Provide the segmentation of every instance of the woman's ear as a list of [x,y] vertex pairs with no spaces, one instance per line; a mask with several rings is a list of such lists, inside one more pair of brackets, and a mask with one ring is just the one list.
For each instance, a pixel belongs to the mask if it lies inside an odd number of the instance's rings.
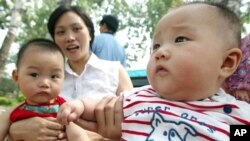
[[18,74],[17,69],[14,69],[12,72],[12,79],[16,84],[17,86],[18,84]]
[[221,67],[221,76],[225,78],[226,78],[235,72],[241,61],[242,54],[242,50],[241,52],[240,48],[234,48],[227,50],[227,52],[225,54],[223,63]]

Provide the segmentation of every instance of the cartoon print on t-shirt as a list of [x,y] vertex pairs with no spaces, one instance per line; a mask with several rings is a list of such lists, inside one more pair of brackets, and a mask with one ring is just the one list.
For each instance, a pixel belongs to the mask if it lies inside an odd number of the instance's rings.
[[[171,140],[178,141],[186,141],[188,137],[188,135],[195,136],[197,136],[197,131],[189,124],[185,122],[181,121],[177,122],[169,120],[164,119],[164,118],[159,112],[155,112],[151,121],[151,124],[152,130],[150,133],[150,134],[146,140],[147,141],[153,141],[161,136],[165,136],[166,140],[173,141]],[[169,124],[164,126],[163,126],[159,124]]]

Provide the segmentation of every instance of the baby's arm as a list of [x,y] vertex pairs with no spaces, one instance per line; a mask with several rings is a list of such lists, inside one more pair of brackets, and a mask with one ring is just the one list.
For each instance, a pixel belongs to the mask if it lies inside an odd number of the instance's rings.
[[[121,123],[123,119],[122,108],[122,97],[104,97],[98,104],[95,109],[95,120],[85,120],[83,116],[76,121],[75,123],[81,127],[88,130],[93,131],[98,133],[104,137],[116,140],[120,140],[121,138]],[[93,135],[89,136],[90,137]]]
[[65,103],[61,105],[59,110],[57,116],[58,121],[65,125],[68,125],[71,121],[75,121],[76,120],[80,117],[86,120],[90,120],[93,121],[95,120],[94,111],[96,106],[100,100],[94,99],[85,99],[81,100],[76,100],[65,102]]
[[9,119],[10,113],[10,112],[13,110],[9,109],[5,111],[0,114],[1,115],[0,122],[0,141],[3,141],[5,138],[7,136],[10,125]]
[[69,125],[66,125],[66,132],[68,141],[90,141],[90,140],[85,130],[79,126],[72,122],[70,122]]

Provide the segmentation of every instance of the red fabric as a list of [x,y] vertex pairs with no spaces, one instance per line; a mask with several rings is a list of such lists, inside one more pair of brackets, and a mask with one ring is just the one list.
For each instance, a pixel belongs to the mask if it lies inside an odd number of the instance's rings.
[[[30,111],[25,110],[22,108],[26,103],[23,104],[15,108],[10,115],[10,118],[9,118],[11,122],[13,122],[24,119],[32,117],[56,117],[57,115],[57,113],[38,113]],[[56,97],[57,101],[55,103],[49,104],[47,105],[62,105],[65,101],[65,99],[59,96]],[[45,106],[44,104],[43,106]]]

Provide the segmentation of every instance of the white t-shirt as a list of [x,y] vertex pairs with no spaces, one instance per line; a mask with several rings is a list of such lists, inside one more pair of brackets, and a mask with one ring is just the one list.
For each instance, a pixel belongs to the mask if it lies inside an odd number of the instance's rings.
[[64,97],[67,100],[77,99],[88,98],[100,99],[105,96],[108,95],[115,95],[118,88],[119,78],[119,69],[121,65],[119,62],[109,61],[99,59],[96,55],[92,53],[90,57],[90,58],[85,66],[84,71],[79,75],[74,72],[70,67],[68,63],[66,63],[65,68],[65,77],[64,86],[60,94],[60,96]]
[[172,140],[177,141],[181,140],[184,141],[204,141],[208,140],[229,141],[229,127],[233,124],[250,124],[250,105],[243,101],[238,101],[230,95],[225,93],[222,89],[212,96],[210,98],[198,101],[172,101],[161,98],[150,85],[145,87],[139,88],[133,93],[125,93],[124,96],[123,105],[124,119],[122,123],[122,140],[132,141],[136,140],[137,141],[168,141]]

